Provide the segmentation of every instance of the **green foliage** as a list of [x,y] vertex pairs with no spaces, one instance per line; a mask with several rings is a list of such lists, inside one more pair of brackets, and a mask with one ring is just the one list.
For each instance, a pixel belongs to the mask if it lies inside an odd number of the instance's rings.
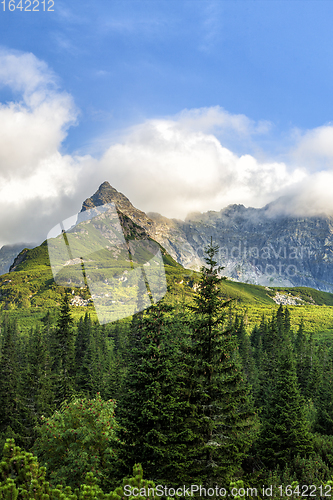
[[[57,286],[54,282],[48,256],[47,241],[40,246],[21,253],[22,260],[17,266],[13,272],[0,276],[0,309],[7,310],[11,317],[19,317],[20,325],[28,330],[36,326],[36,321],[39,311],[45,315],[47,308],[58,308],[65,290],[63,286]],[[332,338],[333,310],[333,295],[328,293],[302,287],[292,288],[272,288],[268,290],[264,287],[226,280],[219,285],[221,290],[221,297],[227,299],[232,298],[237,306],[237,312],[241,317],[247,308],[249,325],[253,328],[255,324],[259,323],[263,312],[268,316],[276,306],[272,298],[277,291],[297,296],[304,300],[301,306],[291,306],[293,325],[298,325],[303,317],[305,330],[309,333],[313,333],[316,339],[321,338],[327,339]],[[194,294],[193,286],[199,281],[199,274],[185,269],[171,258],[161,246],[168,286],[166,301],[175,305],[182,298],[192,302]],[[94,320],[96,314],[92,303],[86,307],[75,307],[75,319],[85,315],[87,309]],[[86,299],[90,298],[89,290],[72,287],[76,294]],[[68,272],[74,266],[66,266]]]
[[104,490],[108,490],[112,484],[112,479],[116,469],[116,461],[118,456],[119,440],[117,434],[119,427],[114,415],[115,404],[113,400],[103,401],[98,393],[95,399],[81,399],[73,398],[71,402],[62,404],[61,411],[55,412],[51,418],[42,418],[41,424],[37,429],[38,437],[34,445],[34,449],[38,457],[47,467],[47,474],[53,484],[63,483],[76,488],[82,483],[87,472],[93,472],[99,484]]
[[237,315],[234,323],[232,326],[232,333],[236,335],[238,339],[239,347],[239,351],[241,359],[244,372],[248,381],[252,388],[254,395],[258,392],[259,388],[258,371],[255,364],[254,354],[254,350],[251,344],[250,336],[246,332],[244,321],[244,316],[240,321]]
[[261,485],[264,481],[268,485],[273,485],[274,498],[280,498],[285,500],[290,499],[297,499],[305,497],[323,498],[320,495],[320,487],[325,492],[323,485],[330,479],[330,470],[322,460],[320,456],[315,455],[308,458],[295,457],[292,461],[285,465],[282,469],[278,467],[261,478]]
[[1,351],[0,374],[0,433],[4,436],[9,428],[20,435],[25,432],[22,424],[23,414],[23,407],[21,398],[20,383],[20,373],[17,368],[19,366],[20,356],[19,336],[16,323],[12,323],[6,319],[2,324],[1,329]]
[[323,354],[322,365],[323,363],[321,382],[320,381],[316,402],[317,411],[313,428],[315,432],[319,432],[328,435],[333,435],[333,351],[332,347],[329,351]]
[[45,500],[50,498],[50,486],[46,479],[46,471],[45,467],[40,467],[36,458],[30,453],[23,451],[20,447],[16,446],[13,439],[7,439],[4,447],[3,456],[0,466],[0,476],[1,480],[0,487],[0,498],[5,500],[28,499],[32,498],[38,500]]
[[40,415],[49,416],[54,412],[54,403],[53,382],[51,368],[51,360],[47,340],[47,332],[43,332],[37,326],[36,330],[32,331],[28,338],[26,360],[27,364],[24,376],[24,382],[25,403],[29,411],[33,426],[37,424]]
[[314,452],[321,457],[321,458],[328,466],[333,471],[333,435],[322,435],[316,432],[313,436]]
[[180,321],[175,316],[173,308],[161,302],[142,313],[138,313],[133,319],[130,337],[131,353],[128,359],[128,370],[124,382],[124,387],[119,406],[119,414],[126,431],[124,438],[126,442],[126,461],[129,467],[139,460],[150,478],[174,484],[188,479],[190,467],[187,457],[187,452],[191,439],[191,432],[187,422],[193,414],[187,396],[188,374],[184,357],[184,348],[186,348],[186,331]]
[[295,364],[292,354],[292,346],[290,336],[289,314],[281,306],[271,322],[268,333],[268,340],[264,344],[267,350],[270,372],[266,372],[268,379],[267,389],[268,393],[264,404],[262,416],[262,426],[258,446],[260,450],[261,460],[270,467],[278,465],[282,467],[289,463],[298,455],[305,457],[311,454],[313,449],[311,438],[305,416],[305,406],[299,390]]
[[219,249],[211,243],[206,250],[205,259],[208,266],[201,269],[201,277],[194,303],[190,308],[194,314],[191,319],[192,345],[188,363],[190,367],[190,403],[197,410],[192,428],[195,438],[195,445],[190,451],[193,459],[192,474],[197,480],[210,485],[217,481],[224,482],[230,481],[239,468],[246,453],[254,439],[255,415],[249,390],[239,358],[237,338],[232,335],[232,331],[223,327],[225,318],[224,309],[229,302],[221,301],[218,273],[221,269],[214,259]]
[[73,323],[74,323],[71,315],[69,301],[69,294],[65,292],[63,299],[58,318],[56,327],[53,332],[51,343],[51,351],[53,364],[52,369],[54,373],[56,382],[56,400],[59,404],[65,399],[70,397],[73,393],[74,389],[75,352],[75,343]]
[[[46,244],[23,253],[21,262],[12,273],[0,277],[2,313],[0,363],[0,442],[12,437],[28,450],[36,436],[35,424],[43,414],[36,446],[43,464],[48,463],[47,473],[37,472],[44,485],[28,491],[29,484],[18,486],[13,456],[23,456],[25,474],[31,473],[33,459],[18,449],[12,450],[10,472],[0,486],[0,498],[82,498],[124,497],[124,490],[106,494],[120,476],[119,467],[127,474],[134,464],[141,462],[149,479],[176,485],[198,481],[206,485],[218,483],[252,484],[250,479],[268,484],[273,480],[285,484],[319,484],[332,476],[333,392],[333,357],[332,353],[333,295],[304,288],[272,289],[219,279],[212,245],[208,248],[206,266],[199,274],[182,268],[162,249],[169,291],[161,303],[137,315],[103,327],[97,324],[93,307],[70,307],[65,288],[55,285],[47,259]],[[101,411],[89,420],[88,402],[98,391],[102,394],[92,404],[114,404],[110,398],[119,400],[117,417],[128,430],[122,434],[124,446],[117,441],[120,430],[113,418]],[[277,290],[303,298],[303,305],[285,308],[277,306],[272,300]],[[260,439],[246,455],[260,425],[255,419],[250,385],[261,417]],[[125,480],[139,485],[150,484],[143,480],[142,469],[136,466],[134,477]],[[64,484],[47,490],[45,477]],[[88,289],[75,289],[75,293],[89,297]],[[113,420],[113,434],[103,434]],[[73,394],[78,394],[69,403],[61,404]],[[128,239],[136,236],[129,227]],[[47,430],[47,420],[55,426]],[[310,428],[317,432],[312,440]]]
[[315,484],[318,486],[330,478],[331,474],[330,468],[327,464],[319,454],[315,454],[309,457],[296,457],[292,463],[290,464],[300,484],[306,484],[308,485]]
[[[4,447],[4,451],[2,460],[0,464],[0,500],[64,500],[120,500],[125,498],[142,500],[146,499],[148,495],[138,495],[137,492],[151,491],[156,487],[152,481],[144,480],[142,468],[140,464],[136,464],[133,468],[133,477],[123,479],[122,485],[109,493],[105,493],[98,485],[97,479],[92,472],[88,472],[85,477],[84,483],[81,483],[79,488],[74,488],[74,492],[70,486],[58,484],[55,488],[46,480],[46,468],[40,466],[35,456],[31,453],[29,453],[16,446],[13,439],[8,439]],[[149,496],[152,500],[162,497],[150,494]],[[129,494],[134,488],[134,495]]]
[[[141,500],[154,499],[161,498],[161,496],[153,493],[155,489],[155,483],[150,480],[143,480],[143,472],[141,464],[135,464],[133,467],[133,478],[124,478],[121,486],[115,489],[110,495],[109,500],[123,500],[124,498],[128,498],[131,500],[137,499]],[[172,500],[167,498],[166,500]],[[132,492],[134,494],[129,494]]]

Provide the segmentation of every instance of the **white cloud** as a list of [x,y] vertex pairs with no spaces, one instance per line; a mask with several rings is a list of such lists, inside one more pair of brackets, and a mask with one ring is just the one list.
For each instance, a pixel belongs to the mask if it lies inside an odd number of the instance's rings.
[[0,87],[8,86],[13,93],[13,101],[0,105],[0,212],[2,216],[0,222],[0,244],[24,240],[28,242],[42,239],[46,229],[41,221],[45,220],[57,209],[61,215],[66,204],[65,199],[74,194],[79,173],[89,158],[77,158],[61,154],[60,149],[69,127],[75,123],[77,115],[71,96],[59,90],[56,77],[45,63],[38,60],[35,55],[0,49]]
[[14,91],[22,92],[25,102],[29,103],[30,98],[38,93],[41,97],[45,97],[48,89],[55,88],[56,77],[48,67],[45,62],[39,60],[31,53],[23,53],[16,51],[10,51],[1,47],[0,52],[0,82],[1,86],[7,85]]
[[255,154],[236,154],[235,149],[226,145],[225,137],[233,137],[244,144],[253,141],[261,134],[270,134],[271,124],[267,122],[256,122],[243,115],[232,115],[219,106],[183,111],[175,116],[156,120],[148,120],[123,132],[121,138],[107,148],[101,159],[97,160],[90,156],[80,157],[61,153],[61,147],[69,127],[76,123],[77,113],[71,96],[59,89],[56,78],[47,66],[33,55],[2,50],[0,52],[0,86],[8,86],[14,93],[12,102],[0,105],[0,228],[0,244],[22,241],[42,241],[53,225],[80,210],[82,201],[93,194],[99,185],[106,180],[123,193],[139,208],[145,211],[156,211],[170,217],[184,218],[191,211],[219,210],[231,203],[242,203],[248,206],[260,207],[280,196],[286,197],[275,208],[288,213],[312,215],[326,211],[333,213],[331,190],[333,183],[333,128],[329,125],[305,132],[294,133],[295,141],[293,148],[284,162],[273,159],[261,159]]
[[333,127],[329,124],[311,130],[303,131],[295,129],[291,132],[294,142],[287,159],[288,163],[303,172],[303,179],[283,192],[283,197],[280,202],[276,203],[274,209],[284,213],[299,216],[333,215],[333,198],[332,194],[333,186]]
[[38,170],[40,162],[46,158],[54,156],[60,147],[69,126],[75,122],[77,113],[74,107],[72,99],[67,93],[57,91],[55,77],[45,64],[41,62],[33,55],[0,50],[0,85],[9,87],[22,97],[19,101],[0,105],[0,178],[9,179],[18,175],[23,177],[33,174],[34,170]]
[[292,215],[298,217],[308,217],[333,215],[333,199],[332,195],[333,183],[333,171],[320,171],[307,176],[298,183],[285,190],[281,197],[274,202],[270,208],[271,216],[278,214]]
[[294,161],[305,166],[310,169],[315,171],[325,169],[333,169],[333,126],[329,125],[325,125],[305,132],[305,133],[298,132],[298,137],[297,144],[292,154]]
[[230,203],[242,203],[259,207],[278,196],[285,188],[299,181],[305,175],[300,168],[290,172],[284,163],[270,162],[262,163],[250,155],[238,156],[228,149],[222,146],[219,140],[212,134],[199,131],[199,129],[208,130],[215,126],[228,121],[235,128],[248,131],[254,129],[252,122],[250,127],[245,117],[233,117],[217,108],[183,113],[173,120],[152,120],[131,129],[121,142],[110,147],[101,160],[100,165],[107,179],[111,179],[118,188],[126,193],[129,198],[145,211],[158,211],[170,217],[184,218],[188,212],[196,210],[202,211],[212,209],[218,210]]
[[262,120],[257,123],[246,116],[242,114],[235,115],[228,112],[218,105],[213,107],[185,110],[184,110],[175,117],[180,126],[187,129],[205,132],[210,132],[219,133],[227,131],[242,137],[268,133],[273,125],[270,122]]

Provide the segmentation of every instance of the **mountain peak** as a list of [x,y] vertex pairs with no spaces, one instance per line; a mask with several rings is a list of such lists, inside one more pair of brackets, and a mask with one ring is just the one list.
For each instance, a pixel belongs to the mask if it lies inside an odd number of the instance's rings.
[[114,189],[110,184],[108,181],[104,181],[99,187],[99,191],[100,190],[104,188],[110,188]]
[[82,206],[81,213],[92,208],[110,203],[114,203],[117,209],[124,214],[132,219],[137,224],[146,229],[152,226],[153,222],[149,219],[145,213],[135,208],[127,197],[113,188],[107,180],[101,184],[96,192],[89,198],[84,201]]
[[112,187],[107,180],[100,185],[98,189],[90,198],[86,199],[83,203],[81,212],[85,211],[91,208],[99,206],[110,203],[114,203],[122,212],[125,208],[133,207],[130,201],[123,194],[119,192],[113,187]]

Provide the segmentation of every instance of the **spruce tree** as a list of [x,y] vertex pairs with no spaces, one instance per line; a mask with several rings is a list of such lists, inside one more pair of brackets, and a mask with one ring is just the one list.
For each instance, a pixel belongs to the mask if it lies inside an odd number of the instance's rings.
[[235,322],[233,329],[238,339],[239,347],[239,351],[241,358],[242,365],[247,379],[254,393],[256,393],[258,389],[258,376],[257,369],[255,363],[253,351],[250,338],[247,333],[245,328],[244,321],[244,316],[240,320],[237,316]]
[[278,340],[275,353],[271,351],[271,359],[275,359],[274,369],[269,379],[269,392],[264,405],[262,416],[262,426],[258,444],[260,451],[260,458],[269,468],[278,465],[282,467],[289,464],[298,455],[305,457],[312,453],[312,439],[308,429],[308,424],[306,420],[304,401],[300,393],[296,372],[295,363],[290,336],[290,330],[288,326],[288,316],[280,308],[276,317],[272,320],[269,334],[277,334]]
[[18,332],[16,324],[8,321],[6,317],[1,327],[1,338],[0,379],[0,435],[1,439],[14,437],[22,444],[22,437],[26,434],[23,423],[23,419],[25,419],[24,411],[21,398],[20,375],[18,368],[20,366],[19,362],[18,343]]
[[6,319],[2,326],[2,340],[0,372],[0,431],[6,430],[7,426],[14,425],[17,418],[18,418],[17,405],[18,377],[17,368],[17,356],[16,341],[17,335],[12,326]]
[[190,365],[191,369],[190,403],[196,410],[196,417],[193,423],[193,431],[195,438],[195,446],[188,452],[193,454],[193,475],[197,480],[209,485],[230,480],[239,468],[244,457],[254,437],[253,430],[255,418],[248,386],[239,358],[237,340],[230,329],[224,329],[225,308],[230,301],[222,302],[219,285],[223,279],[217,275],[222,269],[215,259],[219,248],[211,243],[205,251],[206,266],[201,267],[201,278],[193,304],[190,308],[193,314],[192,325],[192,344]]
[[126,430],[123,437],[126,444],[125,456],[128,470],[130,470],[136,462],[140,461],[148,478],[171,484],[180,484],[190,481],[191,467],[187,452],[192,439],[192,433],[188,422],[191,418],[192,411],[188,401],[187,388],[188,383],[184,360],[187,338],[181,323],[177,319],[173,308],[162,301],[144,312],[137,313],[132,325],[130,353],[127,361],[128,369],[124,383],[124,390],[119,403],[118,413],[121,423]]
[[307,398],[313,397],[313,393],[310,386],[312,385],[311,381],[314,374],[313,371],[314,365],[313,361],[314,353],[314,347],[312,337],[307,338],[304,332],[304,326],[303,319],[299,325],[295,340],[295,346],[296,368],[298,380],[300,387],[301,393]]
[[112,342],[111,347],[111,351],[109,355],[108,378],[108,390],[111,398],[118,400],[123,392],[123,385],[124,379],[127,369],[127,356],[132,347],[124,348],[127,344],[127,335],[128,325],[120,324],[117,322],[112,330],[111,335]]
[[54,396],[51,369],[51,360],[50,355],[46,341],[45,334],[38,327],[30,333],[27,352],[27,367],[24,380],[25,392],[24,402],[29,412],[29,418],[33,427],[38,423],[42,415],[46,417],[52,414],[54,410]]
[[91,397],[99,391],[98,386],[98,380],[101,376],[101,373],[97,369],[97,360],[95,336],[92,323],[89,315],[86,312],[84,319],[80,319],[77,331],[75,350],[76,380],[76,387],[77,391],[84,393],[86,396]]
[[110,390],[111,372],[112,349],[110,347],[108,341],[108,337],[107,330],[105,325],[99,326],[96,322],[95,327],[96,351],[97,351],[96,362],[96,366],[97,384],[98,390],[101,394],[102,398],[107,399],[115,397]]
[[257,357],[256,354],[256,353],[259,348],[259,344],[261,341],[261,345],[262,344],[258,326],[256,325],[255,325],[251,334],[251,339],[250,337],[251,343],[251,345],[254,350],[255,355],[255,359]]
[[315,403],[317,411],[314,426],[314,431],[327,435],[333,435],[333,349],[331,347],[326,355],[321,383],[320,383],[317,397]]
[[69,293],[64,293],[63,300],[60,309],[59,315],[56,326],[52,333],[51,343],[52,361],[52,369],[55,385],[55,401],[57,405],[61,404],[64,400],[74,394],[74,387],[75,381],[74,377],[75,363],[75,341],[73,321],[70,311],[70,298]]
[[272,315],[272,317],[268,322],[263,316],[259,327],[258,336],[258,347],[256,353],[256,358],[259,374],[259,389],[256,393],[256,404],[259,409],[261,409],[269,405],[269,400],[272,394],[272,389],[274,385],[273,377],[275,376],[277,368],[279,350],[283,343],[282,339],[284,338],[285,324],[287,325],[287,330],[289,331],[288,315],[285,320],[284,310],[281,304],[276,313]]

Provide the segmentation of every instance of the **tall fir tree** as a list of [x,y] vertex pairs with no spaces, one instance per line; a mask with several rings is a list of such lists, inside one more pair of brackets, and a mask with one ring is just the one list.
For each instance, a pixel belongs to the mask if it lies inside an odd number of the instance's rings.
[[295,347],[294,349],[296,362],[296,368],[298,380],[301,392],[305,398],[313,398],[314,394],[313,390],[319,385],[318,380],[316,366],[313,359],[315,355],[314,343],[311,335],[307,337],[304,331],[304,324],[302,319],[299,325],[294,343]]
[[235,321],[233,325],[233,332],[237,336],[239,345],[239,351],[241,358],[242,365],[248,382],[252,388],[253,394],[257,394],[259,387],[258,374],[255,362],[254,356],[253,349],[250,338],[246,331],[244,323],[244,316],[240,320],[237,315]]
[[87,397],[91,397],[98,392],[97,383],[97,377],[102,375],[97,370],[97,359],[95,337],[91,320],[89,315],[86,312],[84,319],[81,318],[78,325],[76,338],[75,349],[76,382],[76,388],[78,392],[84,393]]
[[300,393],[297,377],[292,345],[289,318],[289,314],[280,307],[276,316],[272,319],[268,335],[273,334],[275,345],[275,353],[273,348],[270,353],[270,359],[274,361],[273,369],[268,381],[268,388],[269,392],[265,401],[262,414],[262,425],[258,443],[261,460],[270,468],[278,465],[283,467],[289,464],[298,455],[304,457],[309,455],[313,452],[312,438],[308,428],[305,412],[304,400]]
[[14,437],[19,442],[26,445],[23,438],[26,434],[26,430],[23,423],[26,419],[26,413],[23,408],[20,381],[19,360],[18,343],[19,345],[18,337],[19,335],[16,323],[10,322],[6,316],[1,326],[1,347],[0,370],[0,437],[2,441],[0,444],[3,445],[4,439]]
[[75,338],[73,321],[70,310],[70,296],[67,291],[63,297],[56,326],[52,333],[51,343],[52,365],[52,369],[55,385],[55,401],[58,406],[66,399],[70,398],[74,393],[75,375]]
[[331,347],[326,354],[324,361],[323,372],[321,381],[319,385],[318,393],[315,399],[316,413],[315,421],[313,426],[313,430],[322,434],[329,435],[333,435],[333,348]]
[[140,461],[148,478],[173,484],[179,484],[190,481],[191,467],[187,451],[192,441],[192,433],[188,423],[193,412],[189,403],[187,395],[188,374],[185,368],[184,354],[187,338],[181,323],[177,320],[173,307],[166,305],[163,301],[144,312],[140,312],[132,323],[132,343],[128,360],[128,369],[125,379],[124,391],[119,404],[118,413],[121,423],[126,430],[123,437],[126,443],[126,459],[128,470],[132,468],[134,463]]
[[29,411],[29,417],[33,428],[39,421],[41,416],[48,417],[54,412],[54,397],[51,368],[51,360],[46,338],[46,333],[43,333],[38,326],[37,328],[31,331],[29,338],[27,353],[27,366],[24,383],[25,391],[25,405]]
[[224,329],[225,316],[224,311],[230,301],[223,302],[220,296],[220,283],[226,278],[221,278],[217,275],[223,268],[217,265],[216,256],[219,248],[211,243],[205,250],[206,266],[201,268],[201,277],[194,301],[194,305],[190,307],[193,313],[192,326],[191,372],[190,403],[196,410],[196,417],[193,422],[193,432],[195,436],[195,447],[188,452],[194,452],[193,475],[197,480],[209,485],[230,480],[238,470],[244,457],[254,438],[255,417],[249,388],[240,361],[236,336],[232,335],[231,329]]
[[113,326],[109,335],[111,338],[111,351],[109,359],[108,378],[108,390],[111,398],[118,400],[123,392],[123,385],[124,379],[127,369],[127,360],[128,354],[131,350],[131,344],[127,345],[128,333],[131,328],[126,324],[117,321]]

